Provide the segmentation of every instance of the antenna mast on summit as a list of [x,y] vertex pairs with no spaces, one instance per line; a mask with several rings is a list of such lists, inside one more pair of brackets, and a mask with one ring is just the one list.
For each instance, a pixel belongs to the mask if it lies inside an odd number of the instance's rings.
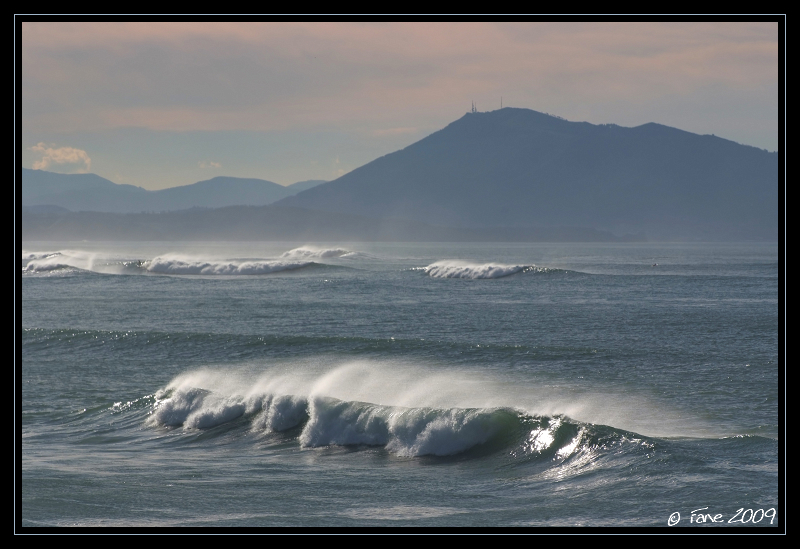
[[472,107],[471,111],[472,113],[476,113],[477,112],[476,109],[474,101],[472,101]]

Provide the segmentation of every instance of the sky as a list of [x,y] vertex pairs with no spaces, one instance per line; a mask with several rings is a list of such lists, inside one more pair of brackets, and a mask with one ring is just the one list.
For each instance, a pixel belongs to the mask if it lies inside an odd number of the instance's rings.
[[23,167],[66,173],[95,173],[114,182],[156,190],[223,176],[262,178],[284,185],[308,179],[332,180],[379,157],[408,146],[465,115],[474,101],[479,112],[514,106],[554,114],[570,120],[633,126],[655,122],[699,134],[710,134],[771,151],[779,149],[779,23],[114,23],[22,22],[21,29],[21,152]]

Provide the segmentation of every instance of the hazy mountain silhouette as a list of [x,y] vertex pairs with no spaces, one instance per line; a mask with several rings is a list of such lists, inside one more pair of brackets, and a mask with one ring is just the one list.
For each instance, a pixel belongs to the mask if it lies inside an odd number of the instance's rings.
[[303,191],[314,187],[323,183],[327,183],[327,180],[305,180],[288,185],[286,188],[291,190],[295,193]]
[[218,177],[188,185],[153,191],[149,191],[137,186],[116,184],[95,174],[61,174],[39,170],[22,169],[22,204],[26,206],[47,205],[57,206],[74,211],[90,211],[124,213],[148,211],[168,211],[199,207],[221,207],[235,205],[266,205],[323,182],[318,180],[304,181],[285,187],[266,180],[229,177]]
[[385,218],[389,217],[423,221],[432,225],[472,228],[580,226],[623,234],[644,232],[654,238],[778,239],[778,154],[708,135],[699,135],[653,123],[631,128],[575,122],[526,109],[506,108],[486,113],[469,113],[441,130],[401,150],[375,160],[335,180],[279,201],[276,205]]

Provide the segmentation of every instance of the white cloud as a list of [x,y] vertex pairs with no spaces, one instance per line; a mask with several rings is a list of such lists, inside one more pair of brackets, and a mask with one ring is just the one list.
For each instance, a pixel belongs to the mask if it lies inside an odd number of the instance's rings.
[[216,168],[222,168],[221,163],[210,161],[202,161],[198,163],[198,165],[201,169]]
[[86,151],[70,147],[53,148],[54,144],[48,147],[45,143],[41,142],[34,146],[28,149],[43,155],[41,159],[33,163],[33,169],[46,170],[53,164],[63,164],[84,165],[77,171],[80,173],[87,173],[91,168],[91,160]]

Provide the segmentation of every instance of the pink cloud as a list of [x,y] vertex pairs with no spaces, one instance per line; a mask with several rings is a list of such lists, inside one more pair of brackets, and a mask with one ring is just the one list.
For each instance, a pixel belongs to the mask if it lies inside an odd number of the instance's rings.
[[690,95],[714,85],[757,90],[766,82],[778,82],[778,23],[32,23],[22,23],[23,123],[35,128],[69,130],[130,126],[178,130],[267,130],[349,123],[375,133],[383,128],[419,126],[418,118],[451,117],[469,110],[470,100],[494,108],[503,94],[507,104],[545,110],[568,104],[583,105],[622,100],[655,102],[668,95]]

